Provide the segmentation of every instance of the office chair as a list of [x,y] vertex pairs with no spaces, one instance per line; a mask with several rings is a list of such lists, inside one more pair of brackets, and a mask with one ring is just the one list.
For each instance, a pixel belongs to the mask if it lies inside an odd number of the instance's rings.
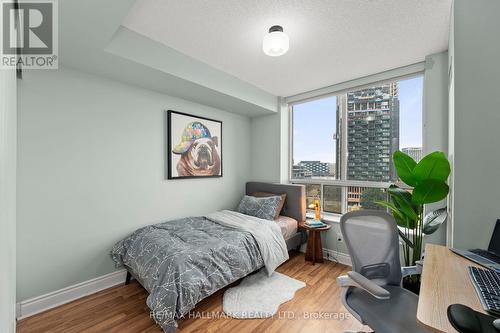
[[375,332],[386,333],[400,333],[429,332],[416,322],[416,316],[418,296],[405,289],[401,285],[403,276],[422,273],[418,267],[401,267],[400,262],[398,229],[394,218],[386,212],[370,210],[363,210],[348,213],[342,216],[340,222],[341,231],[352,261],[352,270],[345,276],[338,277],[337,282],[342,288],[341,296],[343,304],[351,314],[363,324],[371,327]]

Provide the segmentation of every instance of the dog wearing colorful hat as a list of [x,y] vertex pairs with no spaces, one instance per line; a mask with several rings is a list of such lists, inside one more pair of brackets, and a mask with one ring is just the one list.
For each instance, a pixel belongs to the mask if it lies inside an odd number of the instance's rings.
[[179,177],[190,176],[215,176],[220,175],[221,167],[221,162],[218,150],[218,136],[212,136],[208,128],[200,122],[195,121],[188,124],[183,131],[181,138],[181,142],[174,147],[172,153],[182,155],[176,167]]

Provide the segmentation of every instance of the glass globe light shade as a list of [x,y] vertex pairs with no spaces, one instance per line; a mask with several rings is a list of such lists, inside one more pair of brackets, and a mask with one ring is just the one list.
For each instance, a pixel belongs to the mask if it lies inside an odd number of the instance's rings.
[[288,35],[284,33],[282,28],[278,26],[275,26],[270,29],[269,33],[264,36],[262,47],[263,51],[266,55],[275,57],[280,56],[284,54],[288,51],[289,47],[289,39]]

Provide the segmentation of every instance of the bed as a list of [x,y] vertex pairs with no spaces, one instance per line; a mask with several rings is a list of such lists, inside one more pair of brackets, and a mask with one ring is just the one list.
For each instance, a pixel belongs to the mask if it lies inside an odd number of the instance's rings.
[[[115,264],[127,268],[127,282],[133,276],[149,293],[146,303],[151,310],[151,317],[168,333],[176,331],[178,320],[189,314],[198,302],[224,287],[262,268],[270,274],[281,264],[288,259],[288,251],[300,247],[306,240],[306,235],[300,230],[293,230],[293,223],[287,222],[281,223],[265,220],[231,211],[219,211],[205,216],[184,218],[148,226],[139,229],[116,244],[110,253]],[[249,182],[246,186],[246,194],[251,195],[257,191],[287,195],[281,215],[299,222],[305,220],[305,190],[303,186]],[[282,233],[286,233],[286,240]]]

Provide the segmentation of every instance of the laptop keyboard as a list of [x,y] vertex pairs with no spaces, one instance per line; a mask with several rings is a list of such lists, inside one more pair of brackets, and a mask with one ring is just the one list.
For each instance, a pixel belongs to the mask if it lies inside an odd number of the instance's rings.
[[474,253],[492,261],[498,264],[500,264],[500,258],[497,256],[487,251],[478,249],[472,249],[474,250],[470,250],[470,252]]
[[479,268],[473,266],[469,266],[468,269],[470,277],[477,292],[484,309],[489,313],[496,316],[500,316],[500,273],[491,270]]

